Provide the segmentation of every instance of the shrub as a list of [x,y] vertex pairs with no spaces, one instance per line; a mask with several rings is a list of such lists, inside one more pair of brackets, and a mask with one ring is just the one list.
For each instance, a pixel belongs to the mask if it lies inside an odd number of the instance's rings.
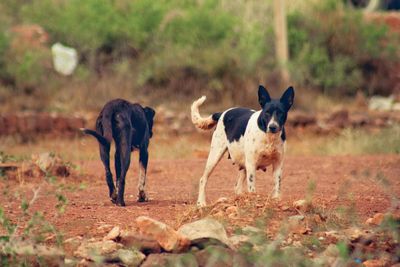
[[337,93],[354,94],[358,89],[362,89],[368,93],[381,92],[387,93],[386,85],[372,84],[371,80],[385,80],[379,68],[394,68],[395,60],[393,47],[399,43],[394,34],[389,34],[387,26],[383,24],[375,23],[364,18],[361,12],[354,10],[344,10],[340,2],[336,1],[327,1],[314,7],[304,13],[294,12],[288,16],[289,32],[288,30],[289,48],[292,62],[290,67],[294,78],[301,85],[318,88],[327,93]]
[[[82,63],[87,63],[92,70],[98,70],[104,62],[100,62],[101,54],[106,54],[112,63],[131,58],[131,66],[138,66],[138,86],[150,83],[154,86],[163,85],[175,77],[182,77],[178,74],[188,70],[198,79],[205,79],[207,85],[218,88],[222,87],[223,80],[227,77],[245,79],[254,75],[254,71],[261,65],[266,53],[273,52],[265,44],[268,35],[272,36],[271,25],[265,27],[265,14],[255,16],[250,12],[270,11],[269,4],[250,3],[246,5],[248,10],[244,10],[242,1],[235,3],[227,1],[222,2],[209,0],[200,2],[172,1],[147,1],[143,0],[131,1],[88,0],[83,2],[76,0],[45,0],[33,2],[22,7],[20,14],[27,22],[40,24],[49,32],[52,39],[77,48],[82,57]],[[112,72],[113,68],[106,69]]]

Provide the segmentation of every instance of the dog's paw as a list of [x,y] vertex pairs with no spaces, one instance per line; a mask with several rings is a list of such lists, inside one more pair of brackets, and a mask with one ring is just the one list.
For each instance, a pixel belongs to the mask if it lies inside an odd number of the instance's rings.
[[112,202],[115,203],[117,202],[117,194],[115,191],[113,192],[112,193],[110,196]]
[[197,204],[197,208],[202,208],[206,207],[206,203],[204,202],[199,202],[198,200]]
[[147,196],[146,195],[145,191],[139,191],[138,198],[138,202],[147,202],[148,200]]
[[278,200],[277,201],[281,200],[281,195],[278,193],[274,193],[272,196],[273,201],[274,200]]
[[121,201],[117,201],[116,205],[118,206],[125,207],[126,205],[124,201],[123,200]]

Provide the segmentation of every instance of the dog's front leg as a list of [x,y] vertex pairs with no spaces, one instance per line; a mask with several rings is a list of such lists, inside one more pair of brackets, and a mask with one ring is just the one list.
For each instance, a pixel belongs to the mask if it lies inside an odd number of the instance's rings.
[[145,192],[145,187],[147,171],[148,159],[148,154],[147,147],[140,149],[139,164],[139,172],[138,191],[138,202],[144,202],[148,201],[148,199]]
[[281,198],[280,197],[280,190],[282,174],[283,165],[283,161],[282,156],[280,159],[273,163],[273,174],[275,182],[274,190],[273,193],[272,198],[277,199]]
[[249,162],[246,162],[246,170],[247,186],[248,192],[255,192],[255,176],[256,170],[255,163],[251,161],[247,161]]

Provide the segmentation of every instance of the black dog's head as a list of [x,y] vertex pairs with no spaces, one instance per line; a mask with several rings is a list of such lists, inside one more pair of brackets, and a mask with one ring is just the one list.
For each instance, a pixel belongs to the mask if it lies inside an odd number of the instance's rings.
[[144,107],[143,109],[145,114],[149,129],[150,138],[151,138],[153,134],[152,130],[153,126],[153,122],[155,114],[156,113],[155,110],[149,107]]
[[284,93],[280,99],[272,99],[266,89],[260,84],[258,92],[259,102],[261,106],[262,110],[260,115],[258,121],[259,128],[265,132],[271,133],[275,134],[280,132],[285,123],[287,118],[287,114],[293,103],[294,97],[294,91],[293,87],[289,87]]

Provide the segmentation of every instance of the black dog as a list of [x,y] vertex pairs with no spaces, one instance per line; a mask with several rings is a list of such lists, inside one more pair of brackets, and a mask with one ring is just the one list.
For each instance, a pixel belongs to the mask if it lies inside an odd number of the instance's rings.
[[[138,197],[139,202],[148,201],[144,190],[148,160],[148,148],[150,139],[152,135],[153,119],[156,111],[149,107],[143,107],[138,104],[134,104],[122,99],[115,99],[107,103],[101,111],[96,121],[96,131],[88,129],[81,129],[84,133],[92,135],[98,140],[100,149],[100,157],[105,167],[106,179],[109,190],[109,195],[113,203],[121,206],[125,206],[124,197],[125,177],[130,164],[130,154],[134,149],[138,149],[140,154],[139,158],[140,168],[138,188],[139,192]],[[110,148],[112,139],[114,139],[116,148],[115,155],[115,168],[117,192],[115,188],[110,167]]]

